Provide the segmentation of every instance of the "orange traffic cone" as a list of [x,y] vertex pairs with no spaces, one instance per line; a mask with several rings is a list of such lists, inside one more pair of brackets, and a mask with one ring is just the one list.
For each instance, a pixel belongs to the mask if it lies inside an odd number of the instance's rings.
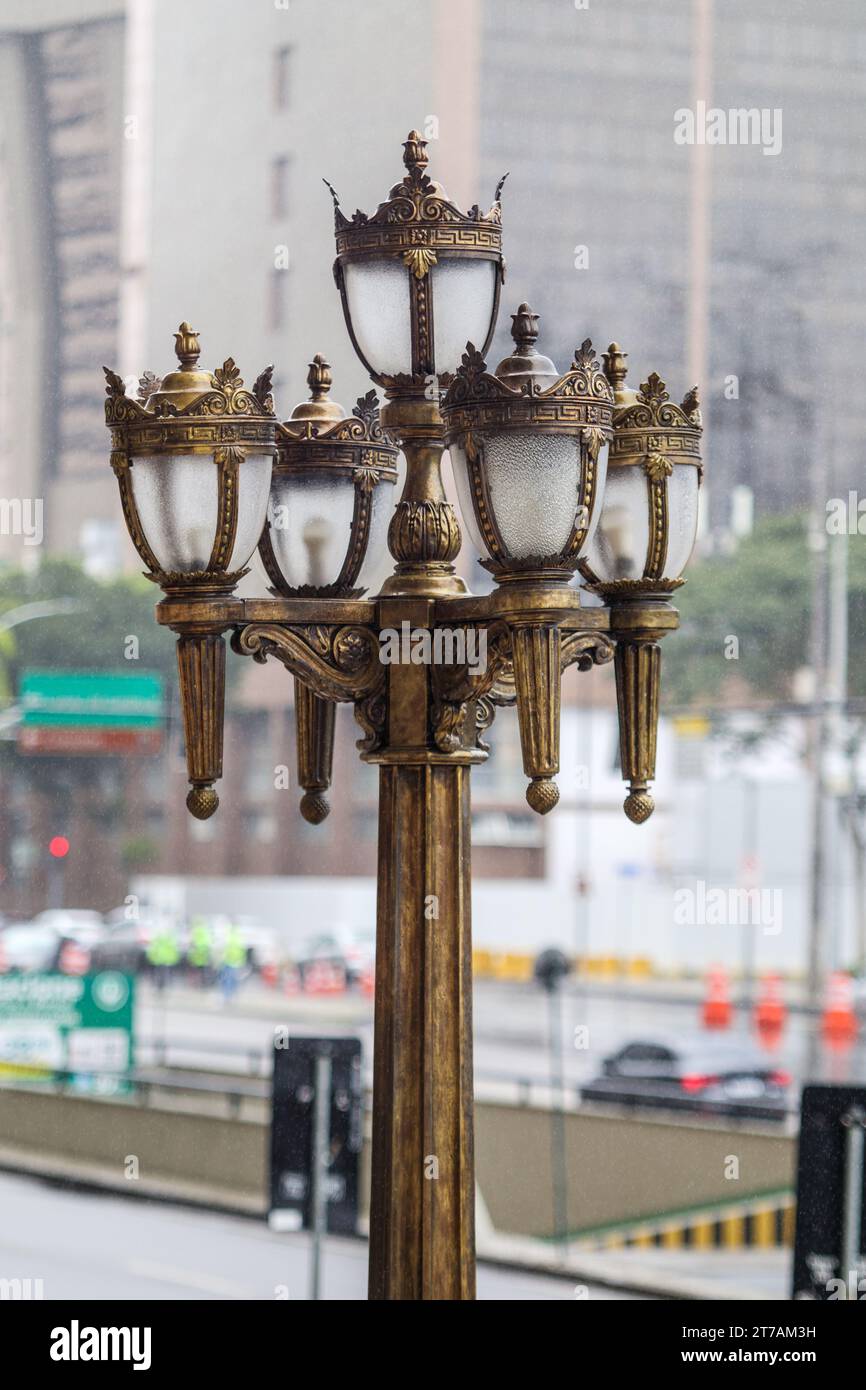
[[702,1025],[708,1029],[724,1029],[730,1026],[732,1015],[732,1008],[727,971],[722,967],[715,967],[709,971],[707,981],[707,994],[702,1007]]
[[764,977],[760,994],[754,1012],[753,1021],[761,1041],[768,1048],[775,1047],[780,1040],[786,1021],[787,1011],[782,997],[781,982],[777,975],[770,974]]
[[262,964],[260,971],[260,976],[263,983],[269,987],[273,988],[277,985],[279,972],[276,962],[269,961]]
[[300,973],[295,965],[291,965],[286,968],[284,974],[283,989],[285,994],[291,996],[300,994],[302,990],[302,983]]
[[338,966],[328,961],[314,961],[304,972],[304,988],[306,993],[317,995],[328,995],[344,993],[346,988],[346,979],[345,972]]
[[850,976],[842,972],[833,972],[829,979],[827,993],[827,1002],[822,1018],[821,1029],[825,1041],[831,1048],[841,1048],[850,1045],[854,1040],[858,1031],[858,1020],[854,1009],[853,994],[853,982]]
[[373,967],[367,967],[361,972],[359,982],[362,995],[366,997],[373,997],[375,993],[375,971]]
[[58,961],[58,968],[64,974],[76,976],[82,976],[87,974],[90,964],[90,953],[73,941],[66,941],[60,951]]

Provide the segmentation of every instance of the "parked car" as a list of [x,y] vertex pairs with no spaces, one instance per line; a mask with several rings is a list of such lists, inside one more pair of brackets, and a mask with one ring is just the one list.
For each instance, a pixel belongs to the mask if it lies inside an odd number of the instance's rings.
[[604,1060],[601,1075],[580,1088],[582,1100],[626,1105],[684,1109],[694,1112],[782,1120],[788,1112],[791,1077],[772,1060],[742,1040],[684,1036],[680,1037],[644,1037],[630,1041]]
[[332,965],[343,971],[349,988],[358,984],[365,973],[373,968],[375,959],[375,932],[371,929],[338,927],[311,937],[296,955],[294,961],[303,982],[307,971],[315,964],[324,963]]
[[0,973],[44,971],[49,971],[56,968],[61,937],[54,927],[36,923],[20,922],[10,924],[0,929]]
[[94,910],[80,909],[64,909],[48,909],[41,912],[33,919],[34,925],[51,928],[61,935],[79,942],[83,945],[89,945],[98,940],[104,933],[105,928],[102,914]]
[[98,940],[90,945],[91,969],[95,971],[106,970],[115,970],[123,973],[136,974],[145,967],[147,950],[151,937],[152,925],[138,920],[119,922],[113,925],[107,925]]

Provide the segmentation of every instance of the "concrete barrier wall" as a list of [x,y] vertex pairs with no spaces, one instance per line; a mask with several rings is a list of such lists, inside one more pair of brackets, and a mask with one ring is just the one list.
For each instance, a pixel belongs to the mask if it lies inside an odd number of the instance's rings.
[[[128,1103],[0,1088],[0,1157],[9,1164],[17,1155],[34,1157],[43,1171],[51,1171],[52,1161],[61,1175],[97,1175],[104,1180],[157,1192],[171,1191],[245,1209],[265,1210],[268,1172],[268,1128],[264,1123],[141,1107]],[[126,1178],[130,1158],[137,1160],[138,1179]]]
[[[640,1119],[578,1111],[565,1115],[569,1229],[575,1233],[621,1222],[638,1221],[668,1212],[732,1201],[793,1187],[795,1179],[795,1144],[792,1136],[662,1119]],[[476,1166],[478,1183],[496,1229],[535,1235],[550,1235],[552,1223],[550,1112],[532,1107],[487,1104],[478,1106],[476,1130]],[[733,1181],[724,1175],[733,1169],[730,1158],[738,1159],[740,1177]]]
[[[245,1210],[265,1211],[267,1198],[269,1130],[264,1118],[240,1119],[130,1103],[0,1088],[0,1161],[66,1176],[94,1177],[126,1188],[130,1156],[138,1161],[138,1190],[195,1198]],[[574,1232],[649,1219],[664,1213],[737,1201],[794,1187],[795,1143],[788,1135],[659,1119],[641,1120],[575,1111],[566,1115],[569,1228]],[[476,1112],[477,1182],[496,1230],[542,1237],[551,1233],[550,1113],[534,1107],[479,1102]],[[362,1157],[363,1206],[365,1214],[369,1184],[369,1142]],[[739,1162],[739,1180],[725,1178],[734,1158]]]

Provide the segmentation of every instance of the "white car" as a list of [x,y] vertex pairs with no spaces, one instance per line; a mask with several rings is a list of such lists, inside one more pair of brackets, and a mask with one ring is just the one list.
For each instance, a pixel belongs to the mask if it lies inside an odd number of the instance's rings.
[[55,970],[61,938],[60,933],[52,926],[35,923],[11,923],[0,930],[0,974],[15,972],[51,971]]
[[38,914],[34,919],[34,925],[51,929],[63,937],[71,939],[86,947],[96,943],[105,933],[105,926],[102,914],[94,910],[78,909],[47,909]]

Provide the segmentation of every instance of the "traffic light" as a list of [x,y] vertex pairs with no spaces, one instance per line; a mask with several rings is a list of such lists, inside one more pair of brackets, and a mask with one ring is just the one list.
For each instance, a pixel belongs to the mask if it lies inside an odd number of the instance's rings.
[[68,840],[65,836],[59,835],[53,837],[49,842],[48,849],[52,857],[56,859],[62,859],[66,857],[70,848],[70,844]]

